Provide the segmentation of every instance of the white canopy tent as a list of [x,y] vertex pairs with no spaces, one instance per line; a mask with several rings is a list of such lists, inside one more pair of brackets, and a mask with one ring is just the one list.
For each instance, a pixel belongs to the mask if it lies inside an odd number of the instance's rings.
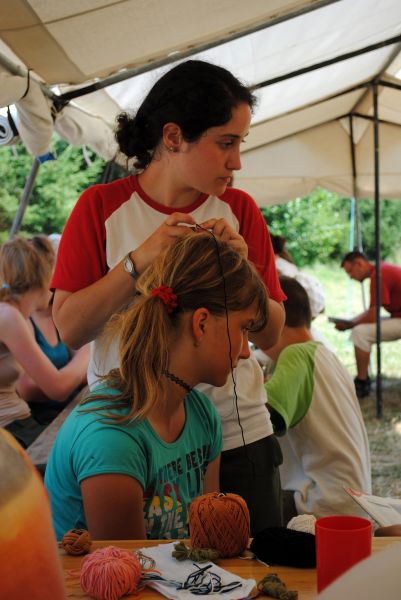
[[[105,0],[0,0],[0,107],[16,104],[18,133],[33,156],[41,157],[49,151],[52,128],[73,145],[88,144],[108,161],[116,157],[113,129],[116,114],[123,109],[135,109],[158,76],[174,62],[193,56],[225,66],[257,92],[259,102],[243,152],[243,168],[236,177],[236,185],[250,192],[261,205],[286,201],[307,194],[318,184],[353,197],[375,197],[378,223],[380,191],[384,197],[401,198],[401,81],[396,77],[401,69],[401,3],[396,0],[249,0]],[[0,145],[7,135],[8,120],[0,120]],[[380,241],[378,228],[376,259],[380,257]],[[378,343],[378,370],[380,374],[380,347]]]
[[[246,3],[239,0],[147,0],[87,0],[64,2],[60,0],[0,0],[0,106],[16,103],[18,114],[17,126],[22,139],[32,154],[39,156],[48,152],[52,128],[73,145],[88,144],[108,161],[117,153],[112,134],[115,117],[120,110],[136,108],[153,82],[173,61],[193,55],[225,66],[257,91],[259,102],[243,155],[243,168],[236,178],[237,184],[250,192],[263,205],[307,194],[318,184],[348,195],[355,194],[355,182],[359,196],[372,196],[374,192],[374,174],[372,122],[373,106],[370,82],[380,80],[398,86],[401,82],[394,77],[401,68],[401,4],[396,0],[348,0],[326,1],[250,0]],[[378,116],[387,124],[382,128],[381,159],[381,189],[385,197],[401,197],[401,182],[399,152],[400,100],[396,89],[378,85]],[[354,140],[357,180],[353,178],[349,124],[349,114],[360,115],[353,117]],[[62,94],[75,97],[65,104],[54,96]],[[27,68],[31,69],[29,89],[27,85]],[[345,54],[347,59],[335,62]]]

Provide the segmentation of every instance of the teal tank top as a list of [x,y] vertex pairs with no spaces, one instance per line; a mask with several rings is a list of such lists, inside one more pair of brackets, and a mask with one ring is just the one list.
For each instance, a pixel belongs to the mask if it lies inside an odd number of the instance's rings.
[[60,369],[66,365],[70,360],[70,353],[68,348],[58,336],[58,343],[54,346],[50,345],[45,338],[40,330],[35,323],[31,317],[30,317],[34,330],[35,338],[37,343],[46,356],[47,356],[57,369]]

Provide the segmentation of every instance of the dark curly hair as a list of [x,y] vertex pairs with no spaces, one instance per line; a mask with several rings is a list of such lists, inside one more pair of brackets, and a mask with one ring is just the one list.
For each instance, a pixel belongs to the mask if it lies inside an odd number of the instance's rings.
[[124,112],[117,116],[116,139],[120,149],[128,158],[136,157],[135,168],[144,169],[150,162],[163,134],[163,127],[168,122],[176,123],[181,129],[184,140],[188,142],[195,142],[208,128],[223,125],[231,119],[233,108],[245,102],[252,109],[256,102],[255,96],[228,70],[207,62],[196,60],[191,60],[182,63],[170,70],[159,79],[151,89],[134,117]]

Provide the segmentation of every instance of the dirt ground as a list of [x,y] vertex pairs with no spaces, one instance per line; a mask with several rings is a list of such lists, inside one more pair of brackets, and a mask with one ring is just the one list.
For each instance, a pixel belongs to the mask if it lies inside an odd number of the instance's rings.
[[370,445],[372,465],[372,472],[373,494],[401,498],[401,379],[382,379],[383,415],[380,419],[376,418],[376,392],[374,388],[369,397],[361,399],[361,407],[367,429]]

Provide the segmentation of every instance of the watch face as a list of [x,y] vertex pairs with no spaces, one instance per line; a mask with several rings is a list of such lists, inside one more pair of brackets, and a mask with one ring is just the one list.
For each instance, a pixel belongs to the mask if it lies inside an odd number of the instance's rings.
[[132,273],[134,270],[134,266],[131,259],[127,256],[124,262],[124,266],[125,270],[129,273]]
[[131,256],[127,255],[123,263],[125,271],[129,274],[135,279],[138,277],[138,273],[136,271],[134,263],[130,257]]

